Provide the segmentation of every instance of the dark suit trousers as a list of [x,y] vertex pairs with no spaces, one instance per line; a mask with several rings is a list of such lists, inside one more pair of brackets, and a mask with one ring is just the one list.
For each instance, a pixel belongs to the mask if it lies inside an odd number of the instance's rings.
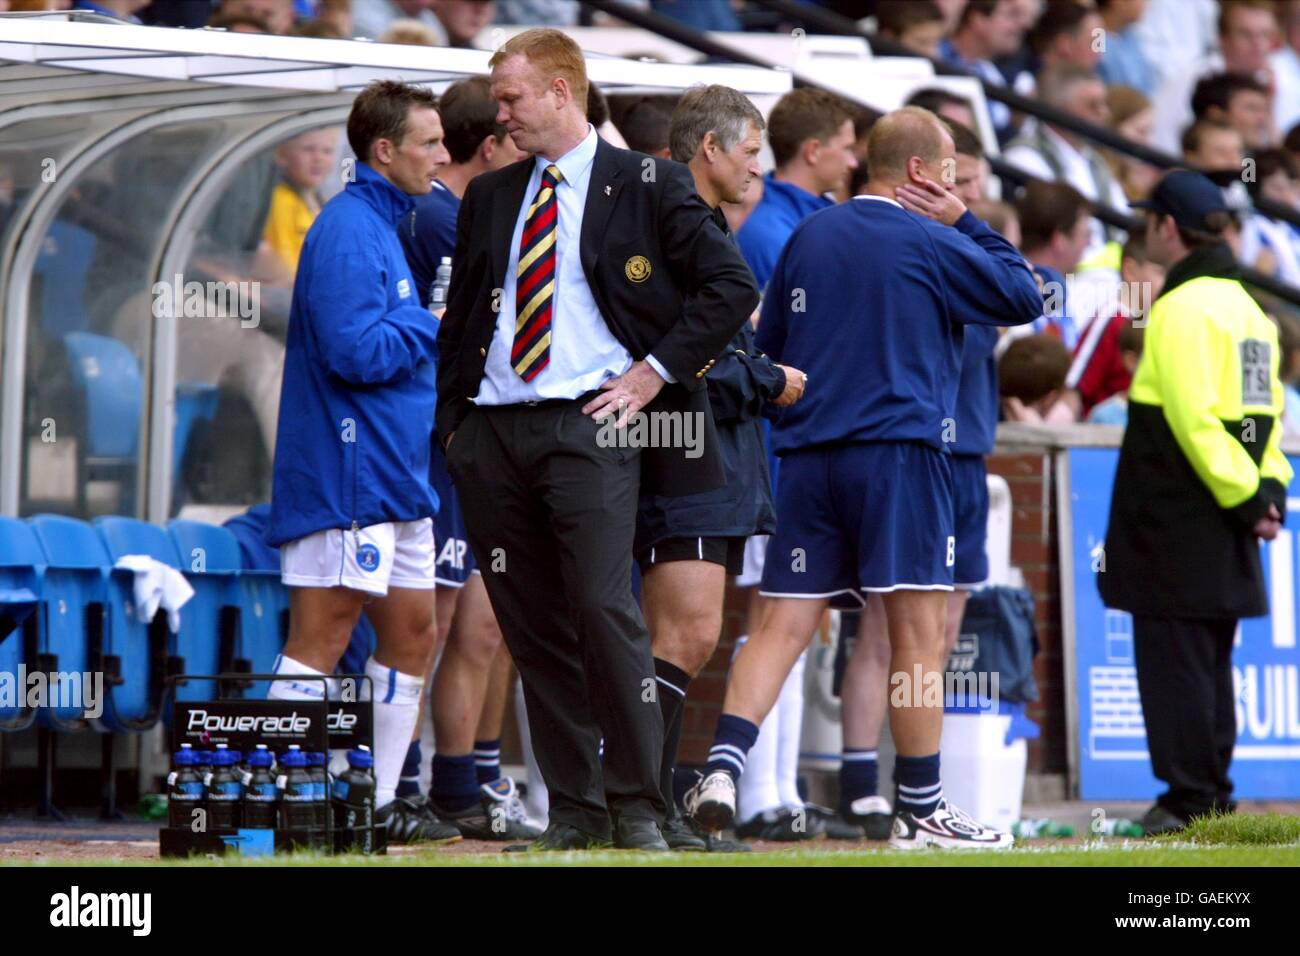
[[[567,823],[601,839],[611,838],[611,816],[645,817],[662,822],[665,805],[657,783],[665,730],[654,690],[654,671],[649,634],[629,586],[640,476],[640,450],[599,446],[600,426],[580,411],[585,399],[527,405],[474,407],[455,433],[447,463],[456,484],[470,542],[508,646],[522,678],[535,756],[550,793],[550,821]],[[597,751],[602,735],[605,742],[603,766]]]
[[1170,788],[1156,801],[1178,817],[1189,818],[1213,809],[1229,809],[1233,785],[1228,773],[1237,734],[1231,653],[1236,621],[1162,618],[1134,615],[1135,662],[1153,772]]

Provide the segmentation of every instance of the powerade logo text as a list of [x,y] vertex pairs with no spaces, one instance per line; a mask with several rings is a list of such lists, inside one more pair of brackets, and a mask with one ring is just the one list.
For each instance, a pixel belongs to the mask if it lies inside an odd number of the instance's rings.
[[209,715],[206,710],[194,710],[189,712],[187,729],[191,731],[200,730],[211,732],[276,734],[281,733],[305,733],[311,725],[311,718],[297,715],[296,711],[287,716],[217,715]]
[[359,547],[357,551],[357,558],[358,566],[364,571],[369,572],[373,572],[378,569],[380,562],[380,554],[378,548],[371,544],[366,544]]
[[356,714],[342,711],[335,711],[330,713],[327,718],[327,729],[332,732],[350,732],[355,729],[358,719]]

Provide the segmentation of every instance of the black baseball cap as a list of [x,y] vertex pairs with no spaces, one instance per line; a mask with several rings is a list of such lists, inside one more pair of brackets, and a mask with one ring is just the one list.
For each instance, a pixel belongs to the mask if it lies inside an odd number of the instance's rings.
[[1204,175],[1185,169],[1174,169],[1162,176],[1155,186],[1149,199],[1132,202],[1130,207],[1150,210],[1162,215],[1170,215],[1178,225],[1187,229],[1206,231],[1206,217],[1213,212],[1229,212],[1230,208],[1223,190]]

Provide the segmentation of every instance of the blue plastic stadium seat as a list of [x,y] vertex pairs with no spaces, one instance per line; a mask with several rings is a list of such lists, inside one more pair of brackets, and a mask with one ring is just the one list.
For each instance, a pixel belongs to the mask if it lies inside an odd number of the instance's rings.
[[[40,627],[39,650],[44,668],[55,671],[84,673],[99,668],[98,654],[107,648],[101,626],[106,597],[108,556],[101,540],[92,527],[84,522],[60,515],[40,514],[27,520],[43,554],[45,566],[40,596]],[[40,709],[37,720],[44,726],[62,730],[83,716],[83,707],[77,704]],[[90,666],[93,657],[96,661],[95,668]]]
[[[44,555],[30,527],[19,519],[0,516],[0,674],[18,675],[21,667],[25,665],[28,671],[35,669],[39,636],[39,616],[32,616],[38,606],[45,566]],[[30,723],[35,714],[16,699],[11,706],[0,700],[0,730],[22,729]]]
[[220,391],[216,385],[201,383],[182,383],[177,386],[175,401],[175,425],[173,445],[173,476],[179,476],[189,438],[199,421],[210,421],[216,416]]
[[142,388],[139,364],[129,348],[115,339],[84,332],[72,332],[63,337],[72,364],[74,381],[85,393],[87,416],[87,433],[84,437],[86,458],[135,460],[142,404]]
[[[177,654],[184,659],[186,674],[215,674],[231,667],[237,655],[240,552],[235,536],[224,528],[195,521],[175,520],[168,523],[168,532],[179,556],[181,569],[196,592],[182,610],[180,632],[177,638]],[[216,698],[218,690],[211,681],[195,681],[180,685],[176,696],[182,700],[202,700]]]
[[[269,520],[270,505],[264,503],[252,507],[247,511],[228,520],[224,525],[239,542],[242,570],[239,581],[240,629],[238,655],[252,673],[271,673],[287,637],[288,607],[288,592],[281,582],[279,550],[266,544],[263,536]],[[263,699],[269,691],[269,682],[259,682],[246,689],[245,696],[252,699]]]
[[[276,660],[282,650],[287,636],[285,632],[289,606],[288,593],[282,582],[278,571],[261,571],[245,569],[238,578],[238,601],[240,609],[238,656],[248,662],[248,668],[250,673],[273,673]],[[257,682],[246,689],[244,696],[251,699],[264,699],[269,691],[269,682]]]
[[114,730],[143,730],[153,725],[161,714],[164,673],[167,667],[180,665],[167,660],[176,654],[176,639],[168,628],[165,611],[159,609],[153,621],[142,621],[137,615],[134,598],[134,572],[111,568],[123,556],[145,554],[174,568],[179,568],[179,559],[174,544],[164,529],[132,518],[111,516],[95,519],[95,527],[104,544],[109,564],[106,609],[105,642],[109,653],[121,659],[122,684],[112,689],[105,712],[108,727]]

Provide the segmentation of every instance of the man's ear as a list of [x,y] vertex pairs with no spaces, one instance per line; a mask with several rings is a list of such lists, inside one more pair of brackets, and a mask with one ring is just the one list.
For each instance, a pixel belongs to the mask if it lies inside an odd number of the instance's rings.
[[566,80],[561,76],[557,76],[552,80],[551,89],[555,96],[557,105],[557,109],[562,109],[573,99],[572,92],[569,87]]
[[377,165],[387,165],[391,163],[394,151],[394,145],[391,140],[384,138],[379,138],[372,143],[370,154],[371,158],[371,162]]
[[494,135],[489,134],[485,137],[478,150],[479,155],[486,165],[490,165],[496,149],[500,145]]
[[800,151],[805,163],[810,166],[815,166],[820,157],[823,144],[815,138],[809,138],[802,143]]
[[926,182],[929,178],[925,173],[923,160],[918,156],[910,156],[907,161],[907,174],[909,182],[920,184]]
[[710,164],[716,161],[717,155],[720,150],[720,146],[714,131],[710,130],[704,136],[701,142],[701,151],[706,161]]

